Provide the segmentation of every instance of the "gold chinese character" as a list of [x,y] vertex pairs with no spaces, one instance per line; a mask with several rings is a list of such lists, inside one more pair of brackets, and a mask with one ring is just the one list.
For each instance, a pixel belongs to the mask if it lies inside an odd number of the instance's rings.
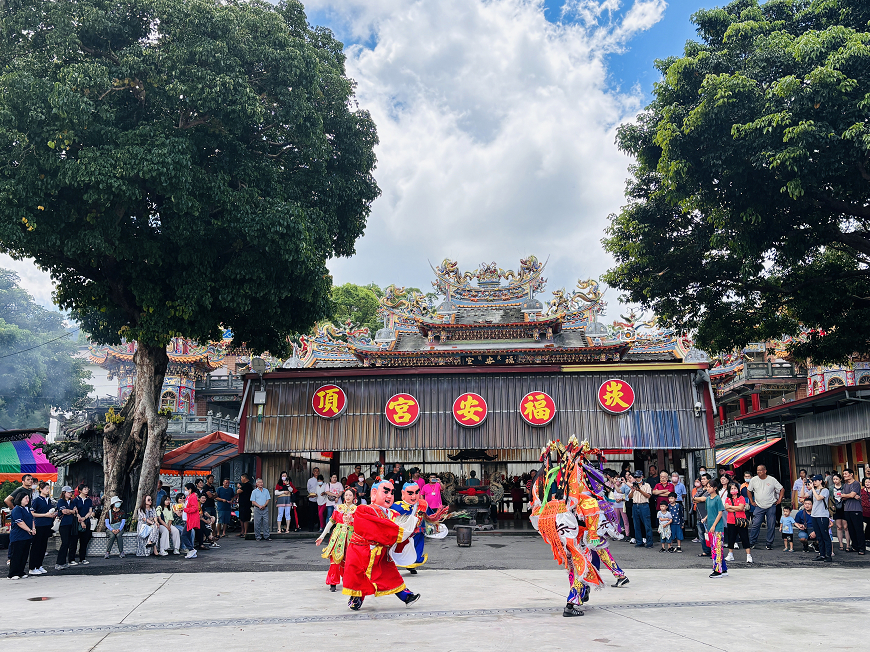
[[327,412],[331,411],[336,414],[339,412],[338,399],[340,390],[336,388],[332,388],[318,392],[317,395],[319,399],[318,409],[323,412]]
[[393,419],[400,424],[408,423],[412,419],[412,415],[407,412],[415,404],[413,401],[399,397],[392,401],[388,405],[388,409],[394,410]]
[[551,411],[547,404],[546,398],[542,393],[534,396],[530,396],[528,401],[524,405],[524,413],[529,420],[541,420],[545,421],[550,419]]
[[470,395],[467,395],[464,400],[460,402],[460,409],[456,412],[461,418],[462,421],[472,421],[476,423],[481,421],[481,417],[476,414],[476,412],[483,412],[484,408],[480,407],[480,402]]
[[619,406],[625,408],[630,406],[622,400],[624,393],[622,390],[623,384],[617,381],[612,381],[605,387],[606,391],[604,397],[604,402],[607,407]]

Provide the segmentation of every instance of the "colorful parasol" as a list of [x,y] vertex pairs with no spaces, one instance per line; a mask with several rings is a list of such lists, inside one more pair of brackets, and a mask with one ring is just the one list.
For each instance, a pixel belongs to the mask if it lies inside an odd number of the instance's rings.
[[29,473],[37,480],[57,482],[57,470],[48,460],[40,448],[46,441],[44,437],[37,432],[23,440],[0,442],[0,482],[9,480],[19,482],[23,474]]

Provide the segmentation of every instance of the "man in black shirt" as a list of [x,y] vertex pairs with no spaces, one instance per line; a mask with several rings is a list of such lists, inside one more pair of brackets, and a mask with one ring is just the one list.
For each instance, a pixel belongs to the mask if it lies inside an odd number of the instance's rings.
[[659,481],[659,475],[658,470],[656,465],[651,465],[649,468],[650,475],[645,480],[646,483],[650,485],[651,488],[654,488]]
[[216,493],[216,488],[214,484],[214,475],[208,475],[204,486],[202,490],[203,494],[206,498],[205,502],[203,504],[203,511],[216,518],[216,503],[215,499]]
[[248,531],[248,527],[252,517],[252,508],[251,495],[254,489],[247,474],[242,474],[236,490],[238,496],[239,512],[239,517],[241,524],[242,531],[239,537],[245,538]]
[[397,503],[401,499],[401,491],[406,479],[405,471],[401,467],[401,463],[395,463],[394,466],[393,471],[387,474],[386,479],[393,483],[393,492]]

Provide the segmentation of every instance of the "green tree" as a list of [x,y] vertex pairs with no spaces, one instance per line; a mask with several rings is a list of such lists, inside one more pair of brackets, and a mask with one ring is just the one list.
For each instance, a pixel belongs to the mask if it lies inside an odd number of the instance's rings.
[[627,190],[628,205],[612,217],[605,245],[617,261],[604,280],[625,292],[625,299],[651,309],[679,328],[695,329],[701,346],[716,351],[797,332],[801,325],[813,331],[807,341],[793,348],[794,355],[822,363],[870,352],[867,324],[870,317],[870,2],[862,0],[740,0],[721,8],[699,11],[693,17],[701,42],[688,41],[683,56],[655,62],[664,77],[655,89],[653,101],[636,121],[618,129],[618,147],[636,158]]
[[373,284],[366,286],[361,286],[349,283],[331,288],[333,305],[332,322],[337,325],[342,325],[349,320],[356,325],[369,328],[372,338],[383,325],[377,315],[379,304],[379,297],[383,295],[379,287]]
[[345,75],[343,48],[328,30],[309,27],[301,3],[289,0],[274,6],[258,0],[81,0],[75,2],[7,0],[0,18],[0,249],[16,257],[30,256],[56,280],[56,300],[99,342],[137,341],[135,387],[117,422],[106,425],[104,441],[107,496],[118,492],[119,483],[142,459],[137,501],[154,490],[166,439],[167,417],[158,413],[159,392],[167,367],[166,343],[174,335],[204,342],[218,337],[220,326],[232,328],[237,342],[279,355],[287,352],[289,334],[305,331],[330,312],[330,280],[325,260],[351,254],[379,190],[374,179],[376,130],[368,113],[354,108],[353,81]]
[[92,388],[84,380],[90,377],[83,360],[74,357],[77,351],[75,334],[65,322],[63,314],[50,311],[35,303],[33,299],[19,284],[19,277],[12,271],[0,268],[0,426],[7,428],[48,427],[50,407],[69,409],[79,406]]

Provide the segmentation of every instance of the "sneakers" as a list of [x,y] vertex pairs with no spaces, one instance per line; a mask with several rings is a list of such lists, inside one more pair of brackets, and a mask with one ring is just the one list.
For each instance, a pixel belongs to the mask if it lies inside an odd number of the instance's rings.
[[123,559],[124,557],[125,559],[125,552],[124,554],[123,552],[119,554],[119,558]]
[[168,556],[169,554],[168,552],[164,550],[159,553],[159,556]]
[[409,606],[415,603],[421,598],[421,594],[411,594],[401,600],[408,606]]
[[629,579],[628,578],[623,576],[623,577],[617,579],[617,580],[612,586],[612,587],[617,588],[622,587],[628,584],[629,583]]
[[696,537],[692,541],[692,543],[700,543],[700,539]]
[[48,572],[41,568],[36,568],[38,569],[32,569],[29,574],[32,575],[41,575],[46,574],[46,572]]
[[185,557],[187,559],[192,559],[197,558],[197,554],[196,550],[190,550]]
[[55,566],[55,570],[58,571],[64,570],[68,568],[69,566],[68,564],[60,565],[56,564]]
[[336,592],[336,585],[330,585],[330,592]]
[[725,561],[729,561],[728,562],[734,561],[734,557],[733,552],[729,552],[729,554],[725,557]]
[[10,580],[18,580],[22,578],[19,576],[14,576],[7,578]]
[[79,561],[79,565],[88,565],[90,562],[86,559]]
[[179,555],[179,551],[174,549],[172,551],[173,556],[174,555]]
[[635,538],[631,538],[629,542],[629,543],[634,544],[636,543],[636,539]]
[[77,566],[78,564],[79,563],[74,560],[72,560],[68,562],[67,566]]
[[570,603],[565,606],[563,613],[563,617],[571,617],[584,616],[584,612],[582,608],[578,605]]
[[753,559],[751,555],[749,554],[748,554],[746,559],[746,563],[751,564],[753,563]]
[[104,559],[108,559],[110,558],[110,554],[108,552],[104,554]]
[[773,550],[773,546],[771,545],[767,545],[765,546],[766,550]]
[[668,552],[668,549],[667,549],[663,547],[659,549],[661,553]]
[[815,562],[825,561],[826,559],[826,557],[820,554],[815,558],[811,560]]
[[722,577],[727,576],[727,572],[728,571],[724,572],[713,571],[709,576],[711,578],[718,578]]

